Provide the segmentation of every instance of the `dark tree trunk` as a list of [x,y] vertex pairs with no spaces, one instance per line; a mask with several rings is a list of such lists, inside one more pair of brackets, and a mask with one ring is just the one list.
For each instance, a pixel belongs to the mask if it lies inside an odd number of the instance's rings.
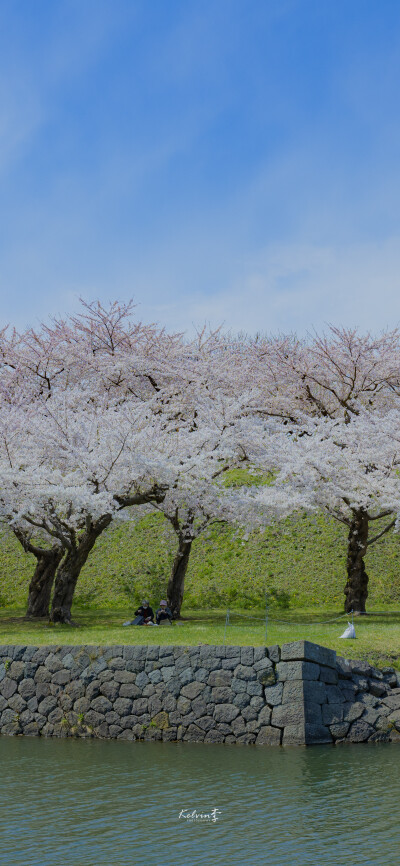
[[43,550],[41,556],[36,552],[37,565],[29,586],[28,597],[27,617],[48,617],[51,593],[57,569],[66,550],[55,544],[50,550]]
[[111,515],[105,515],[94,523],[89,522],[87,527],[80,537],[76,539],[58,569],[56,576],[51,613],[51,620],[56,623],[71,624],[71,607],[76,586],[80,572],[93,548],[98,537],[111,522]]
[[366,611],[365,605],[368,594],[368,576],[365,569],[364,558],[366,554],[368,542],[369,519],[365,510],[361,509],[353,512],[348,539],[347,564],[347,582],[344,591],[346,597],[345,606],[345,611],[349,613],[353,610],[357,614],[364,614]]
[[172,613],[173,620],[180,618],[180,613],[183,600],[184,588],[184,583],[189,561],[191,549],[193,541],[180,537],[178,549],[174,559],[167,588],[167,598],[169,607]]

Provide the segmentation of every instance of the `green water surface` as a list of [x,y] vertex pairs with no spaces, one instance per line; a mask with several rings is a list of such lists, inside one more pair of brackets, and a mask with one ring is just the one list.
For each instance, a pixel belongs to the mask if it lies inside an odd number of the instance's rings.
[[87,740],[0,737],[0,863],[22,866],[125,866],[132,863],[136,866],[205,866],[212,863],[224,866],[267,864],[274,866],[347,866],[400,864],[400,813],[399,804],[400,746],[393,744],[274,749],[265,747]]

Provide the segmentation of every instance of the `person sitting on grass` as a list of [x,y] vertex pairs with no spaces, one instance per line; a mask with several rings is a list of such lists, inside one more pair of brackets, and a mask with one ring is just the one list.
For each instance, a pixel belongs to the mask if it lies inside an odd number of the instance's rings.
[[165,624],[171,624],[172,618],[172,614],[169,608],[168,609],[167,601],[161,599],[159,607],[156,612],[156,625]]
[[153,610],[149,604],[149,600],[143,600],[141,606],[136,610],[135,615],[135,619],[127,624],[134,625],[155,625],[154,620],[154,614]]

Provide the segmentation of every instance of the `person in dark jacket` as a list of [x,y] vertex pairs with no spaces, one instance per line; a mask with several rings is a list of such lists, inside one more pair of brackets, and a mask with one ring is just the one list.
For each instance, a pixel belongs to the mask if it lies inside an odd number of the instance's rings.
[[154,625],[154,614],[153,610],[149,604],[149,600],[143,600],[141,605],[135,612],[135,619],[129,624],[134,625]]
[[162,623],[171,623],[172,619],[172,614],[169,608],[168,609],[167,601],[161,599],[159,607],[156,612],[156,624],[159,625]]

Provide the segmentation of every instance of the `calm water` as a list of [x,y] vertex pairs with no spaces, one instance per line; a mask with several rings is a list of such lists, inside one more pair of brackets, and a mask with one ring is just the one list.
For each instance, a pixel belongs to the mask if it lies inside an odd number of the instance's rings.
[[[48,866],[113,866],[166,864],[170,866],[203,866],[213,863],[225,866],[264,864],[271,866],[324,866],[397,865],[400,860],[399,780],[400,776],[400,746],[388,745],[280,749],[192,744],[132,743],[105,741],[44,740],[0,737],[1,788],[0,793],[0,863]],[[180,818],[181,809],[208,815],[213,807],[219,810],[216,821]]]

